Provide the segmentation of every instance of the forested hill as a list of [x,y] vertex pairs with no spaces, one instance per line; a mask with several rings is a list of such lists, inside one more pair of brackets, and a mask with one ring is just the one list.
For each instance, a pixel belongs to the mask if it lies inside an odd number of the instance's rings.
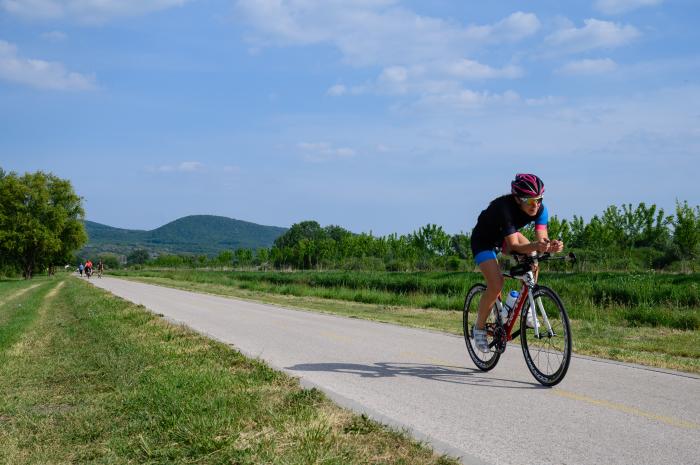
[[178,219],[151,231],[121,229],[85,220],[85,224],[89,239],[83,251],[88,253],[111,252],[126,254],[136,249],[144,248],[152,252],[171,253],[216,254],[223,250],[231,250],[241,248],[255,249],[262,247],[271,247],[275,239],[284,233],[287,229],[282,227],[266,226],[225,217],[209,215],[193,215]]

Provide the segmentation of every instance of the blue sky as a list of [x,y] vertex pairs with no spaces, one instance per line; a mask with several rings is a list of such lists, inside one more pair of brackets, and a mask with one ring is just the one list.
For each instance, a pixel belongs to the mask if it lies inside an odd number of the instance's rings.
[[187,214],[217,214],[269,225],[287,226],[308,219],[375,234],[408,233],[427,223],[441,224],[448,232],[471,231],[479,212],[496,196],[508,191],[514,172],[534,172],[545,180],[549,212],[568,219],[576,214],[589,218],[611,204],[653,202],[671,212],[677,199],[700,205],[700,32],[700,6],[696,0],[609,0],[521,2],[357,0],[0,0],[0,167],[19,172],[45,170],[70,179],[84,200],[88,219],[119,227],[150,229]]

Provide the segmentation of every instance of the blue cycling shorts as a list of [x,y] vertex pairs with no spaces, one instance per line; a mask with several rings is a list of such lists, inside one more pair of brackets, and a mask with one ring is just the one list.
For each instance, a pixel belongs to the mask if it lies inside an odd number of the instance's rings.
[[492,259],[496,260],[497,256],[496,252],[492,249],[490,250],[484,250],[476,254],[475,253],[474,259],[477,265],[481,264],[481,263]]

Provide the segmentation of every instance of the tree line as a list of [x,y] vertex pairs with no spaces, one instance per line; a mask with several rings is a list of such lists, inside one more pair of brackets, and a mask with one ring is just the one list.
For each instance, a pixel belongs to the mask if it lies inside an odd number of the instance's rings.
[[[409,234],[380,236],[365,233],[355,234],[339,226],[332,225],[323,227],[316,221],[304,221],[295,224],[284,234],[276,239],[272,248],[226,250],[215,257],[178,255],[162,255],[149,259],[146,251],[137,251],[129,257],[129,264],[144,263],[162,267],[250,267],[284,269],[341,269],[398,271],[471,269],[473,265],[469,233],[448,234],[440,225],[428,224]],[[581,251],[604,268],[633,269],[665,268],[676,262],[691,263],[700,257],[700,206],[691,207],[687,201],[676,203],[675,214],[668,214],[653,204],[610,206],[587,221],[576,215],[570,220],[552,216],[549,221],[549,237],[562,239],[568,248]],[[521,231],[527,236],[534,239],[534,227],[530,225]]]
[[[440,225],[428,224],[409,234],[378,236],[367,233],[356,234],[339,226],[331,225],[323,227],[316,221],[303,221],[293,225],[268,248],[225,250],[214,257],[191,255],[152,254],[145,250],[135,250],[127,256],[127,265],[146,264],[163,267],[253,267],[265,269],[334,269],[402,271],[425,270],[456,270],[473,268],[469,233],[448,234]],[[27,279],[37,272],[80,261],[88,257],[77,257],[74,252],[87,242],[82,199],[74,191],[69,181],[41,171],[22,175],[12,172],[8,173],[0,168],[0,275],[20,273]],[[564,241],[568,249],[580,250],[597,259],[607,260],[607,267],[614,268],[664,269],[678,262],[700,268],[700,207],[677,201],[674,214],[670,214],[653,204],[610,206],[587,221],[576,215],[570,220],[552,216],[549,221],[549,236]],[[117,268],[120,264],[115,255],[90,256],[94,263],[102,259],[107,268]],[[522,229],[523,233],[532,239],[535,232],[532,226]]]

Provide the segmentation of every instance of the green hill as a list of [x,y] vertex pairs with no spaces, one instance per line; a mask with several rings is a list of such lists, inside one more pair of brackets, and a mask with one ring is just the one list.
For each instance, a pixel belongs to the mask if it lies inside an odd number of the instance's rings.
[[121,229],[85,220],[85,226],[89,238],[88,243],[81,252],[89,254],[93,253],[110,252],[120,254],[127,254],[133,250],[142,248],[157,253],[185,253],[214,255],[223,250],[231,250],[239,248],[259,248],[272,246],[274,240],[285,232],[286,228],[271,226],[265,226],[225,217],[209,215],[194,215],[181,218],[150,231]]

